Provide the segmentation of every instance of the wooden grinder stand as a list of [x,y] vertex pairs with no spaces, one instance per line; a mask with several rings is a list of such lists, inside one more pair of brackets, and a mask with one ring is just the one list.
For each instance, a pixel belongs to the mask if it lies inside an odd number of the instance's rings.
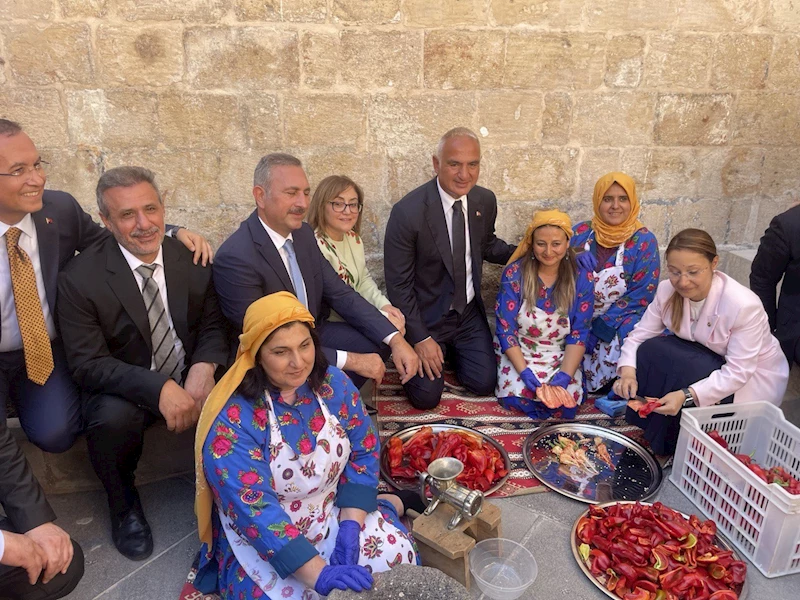
[[455,512],[454,507],[442,502],[430,516],[418,515],[413,511],[407,511],[410,517],[417,515],[413,522],[412,532],[416,541],[423,565],[436,568],[458,581],[469,590],[471,582],[468,557],[470,552],[477,542],[487,539],[502,537],[501,522],[501,510],[484,499],[482,511],[472,520],[463,520],[454,530],[448,530],[447,525]]

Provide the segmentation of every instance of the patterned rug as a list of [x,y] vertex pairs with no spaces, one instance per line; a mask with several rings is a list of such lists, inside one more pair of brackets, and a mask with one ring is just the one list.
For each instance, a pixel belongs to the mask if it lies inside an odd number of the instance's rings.
[[[458,382],[454,373],[445,371],[445,391],[439,406],[430,410],[420,410],[413,408],[406,398],[396,370],[387,368],[386,374],[373,399],[378,411],[377,422],[382,443],[391,435],[407,427],[424,424],[443,423],[473,428],[497,440],[508,453],[511,464],[510,476],[503,486],[490,496],[495,498],[508,497],[548,491],[547,487],[540,483],[526,467],[523,457],[523,447],[526,437],[539,428],[560,421],[554,420],[535,421],[521,413],[507,410],[501,407],[495,397],[477,397],[466,391]],[[612,419],[594,407],[594,397],[590,398],[580,406],[575,420],[609,428],[646,445],[640,429],[625,422],[624,418]],[[381,490],[392,489],[385,481],[381,481]]]

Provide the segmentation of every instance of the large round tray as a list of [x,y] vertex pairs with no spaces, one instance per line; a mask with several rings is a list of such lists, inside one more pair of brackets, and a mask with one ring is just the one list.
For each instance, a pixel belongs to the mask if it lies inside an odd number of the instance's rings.
[[507,474],[484,493],[487,497],[502,487],[508,479],[511,468],[510,460],[506,451],[499,442],[478,430],[463,426],[444,424],[429,424],[408,427],[393,434],[382,444],[380,460],[380,471],[385,481],[397,489],[418,490],[419,486],[418,480],[395,479],[391,476],[388,464],[388,440],[396,437],[404,442],[411,438],[416,432],[426,426],[431,428],[435,434],[441,431],[456,430],[465,431],[478,436],[498,450],[503,458]]
[[[573,555],[580,568],[593,584],[605,594],[611,598],[619,600],[619,597],[607,589],[591,572],[580,556],[577,538],[577,527],[580,519],[588,515],[590,511],[587,509],[576,519],[570,534],[571,538],[570,543]],[[736,560],[744,560],[737,554],[736,550],[728,540],[718,533],[715,540],[717,545],[724,550],[729,550],[733,552],[733,558]],[[746,577],[738,600],[746,600],[748,595],[749,587],[747,578]],[[608,502],[598,505],[603,508],[616,504],[632,504],[635,502],[629,501],[621,501],[617,502]],[[676,511],[684,517],[688,519],[690,516],[680,511]],[[639,502],[643,505],[651,505],[651,503],[645,502]],[[748,563],[748,570],[751,568]]]
[[[649,451],[633,440],[612,430],[599,426],[575,422],[569,422],[541,428],[529,435],[523,447],[523,455],[526,465],[536,478],[555,491],[573,499],[592,504],[613,501],[632,501],[649,499],[658,491],[663,479],[662,468]],[[560,435],[577,441],[588,438],[587,453],[596,472],[587,471],[576,466],[562,465],[550,449]],[[593,440],[596,436],[601,438],[611,456],[611,461],[615,466],[614,471],[598,458]]]

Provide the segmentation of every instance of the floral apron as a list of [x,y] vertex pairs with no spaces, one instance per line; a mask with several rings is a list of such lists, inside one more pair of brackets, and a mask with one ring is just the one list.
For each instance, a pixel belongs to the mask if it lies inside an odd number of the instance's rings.
[[[290,516],[291,524],[273,524],[268,528],[278,535],[287,535],[287,528],[294,528],[293,533],[305,536],[327,562],[334,549],[339,525],[339,508],[334,505],[339,478],[350,457],[351,445],[345,431],[324,402],[317,398],[327,423],[318,434],[316,447],[311,453],[298,456],[283,437],[276,419],[272,399],[266,394],[269,407],[270,445],[270,468],[273,475],[275,490],[283,509]],[[282,580],[270,564],[241,536],[235,531],[229,518],[219,509],[220,521],[237,561],[247,574],[266,594],[272,600],[315,600],[321,597],[312,589],[307,588],[292,575]],[[360,536],[361,552],[358,563],[374,572],[386,571],[400,563],[416,564],[416,555],[412,543],[405,533],[386,520],[378,510],[367,514]]]
[[[565,338],[571,333],[569,316],[557,311],[551,314],[535,306],[530,311],[527,301],[523,301],[517,318],[518,330],[517,335],[526,364],[542,383],[547,383],[559,370],[565,354]],[[499,343],[495,339],[495,351],[500,357],[496,394],[498,398],[513,396],[523,398],[534,399],[534,393],[526,387],[510,360],[500,350]],[[583,399],[582,376],[579,368],[567,389],[579,405]]]
[[[593,352],[584,356],[583,366],[587,389],[592,392],[596,391],[617,377],[617,366],[620,356],[620,345],[619,338],[615,335],[610,344],[599,339]],[[613,304],[626,293],[627,289],[626,281],[623,276],[624,270],[623,265],[624,243],[619,245],[614,266],[594,273],[595,285],[593,319],[604,315]],[[594,236],[590,236],[584,247],[584,251],[590,251],[591,242]]]

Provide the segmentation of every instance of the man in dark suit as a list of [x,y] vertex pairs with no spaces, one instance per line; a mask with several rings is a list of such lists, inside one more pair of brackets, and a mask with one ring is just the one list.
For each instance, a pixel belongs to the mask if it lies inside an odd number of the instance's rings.
[[[220,247],[213,266],[215,284],[222,310],[237,333],[241,332],[245,311],[252,302],[266,295],[280,291],[289,291],[305,304],[316,320],[317,331],[329,362],[348,372],[358,388],[368,377],[381,381],[388,350],[383,344],[388,345],[404,382],[415,373],[418,367],[416,355],[397,330],[380,312],[340,279],[319,250],[313,231],[303,220],[309,205],[310,187],[300,161],[291,155],[274,153],[263,157],[255,170],[253,193],[257,208]],[[327,322],[331,308],[345,320],[341,322]]]
[[480,169],[480,145],[477,136],[468,128],[457,128],[447,132],[440,141],[432,163],[437,177],[409,193],[393,207],[387,226],[385,238],[384,265],[388,297],[406,316],[406,336],[420,358],[419,373],[404,386],[411,403],[418,408],[432,408],[439,404],[444,385],[442,374],[445,354],[449,353],[454,360],[458,379],[471,391],[480,395],[492,394],[496,383],[496,363],[484,305],[481,298],[481,277],[483,260],[504,265],[516,248],[495,237],[496,197],[490,190],[476,186]]
[[68,534],[52,523],[56,517],[24,456],[4,421],[0,419],[0,502],[7,517],[0,517],[0,597],[21,600],[35,598],[41,600],[54,600],[70,593],[76,586],[83,575],[84,561],[80,546],[71,540]]
[[[756,256],[753,260],[750,277],[750,289],[760,297],[768,316],[770,325],[776,337],[779,341],[789,361],[800,365],[800,204],[774,217],[761,240]],[[776,304],[777,286],[782,281],[780,295]]]
[[172,239],[164,237],[164,206],[152,172],[139,167],[119,167],[105,172],[97,184],[98,212],[113,236],[83,252],[59,275],[59,322],[70,368],[83,395],[90,460],[108,495],[113,540],[120,553],[136,561],[150,556],[154,544],[134,483],[134,473],[142,451],[144,430],[159,418],[165,418],[169,430],[182,431],[195,424],[203,402],[214,385],[215,368],[227,360],[227,334],[213,286],[211,269],[193,264],[191,252]]
[[[62,452],[70,448],[81,429],[80,401],[78,391],[69,373],[55,318],[57,275],[75,255],[110,234],[87,215],[72,196],[63,192],[45,190],[46,166],[34,144],[17,123],[0,118],[0,317],[0,421],[5,421],[8,400],[15,404],[22,428],[31,442],[47,452]],[[196,260],[202,254],[204,263],[210,255],[210,247],[202,237],[182,229],[178,236],[187,246],[197,250]],[[17,295],[28,301],[16,302]]]

